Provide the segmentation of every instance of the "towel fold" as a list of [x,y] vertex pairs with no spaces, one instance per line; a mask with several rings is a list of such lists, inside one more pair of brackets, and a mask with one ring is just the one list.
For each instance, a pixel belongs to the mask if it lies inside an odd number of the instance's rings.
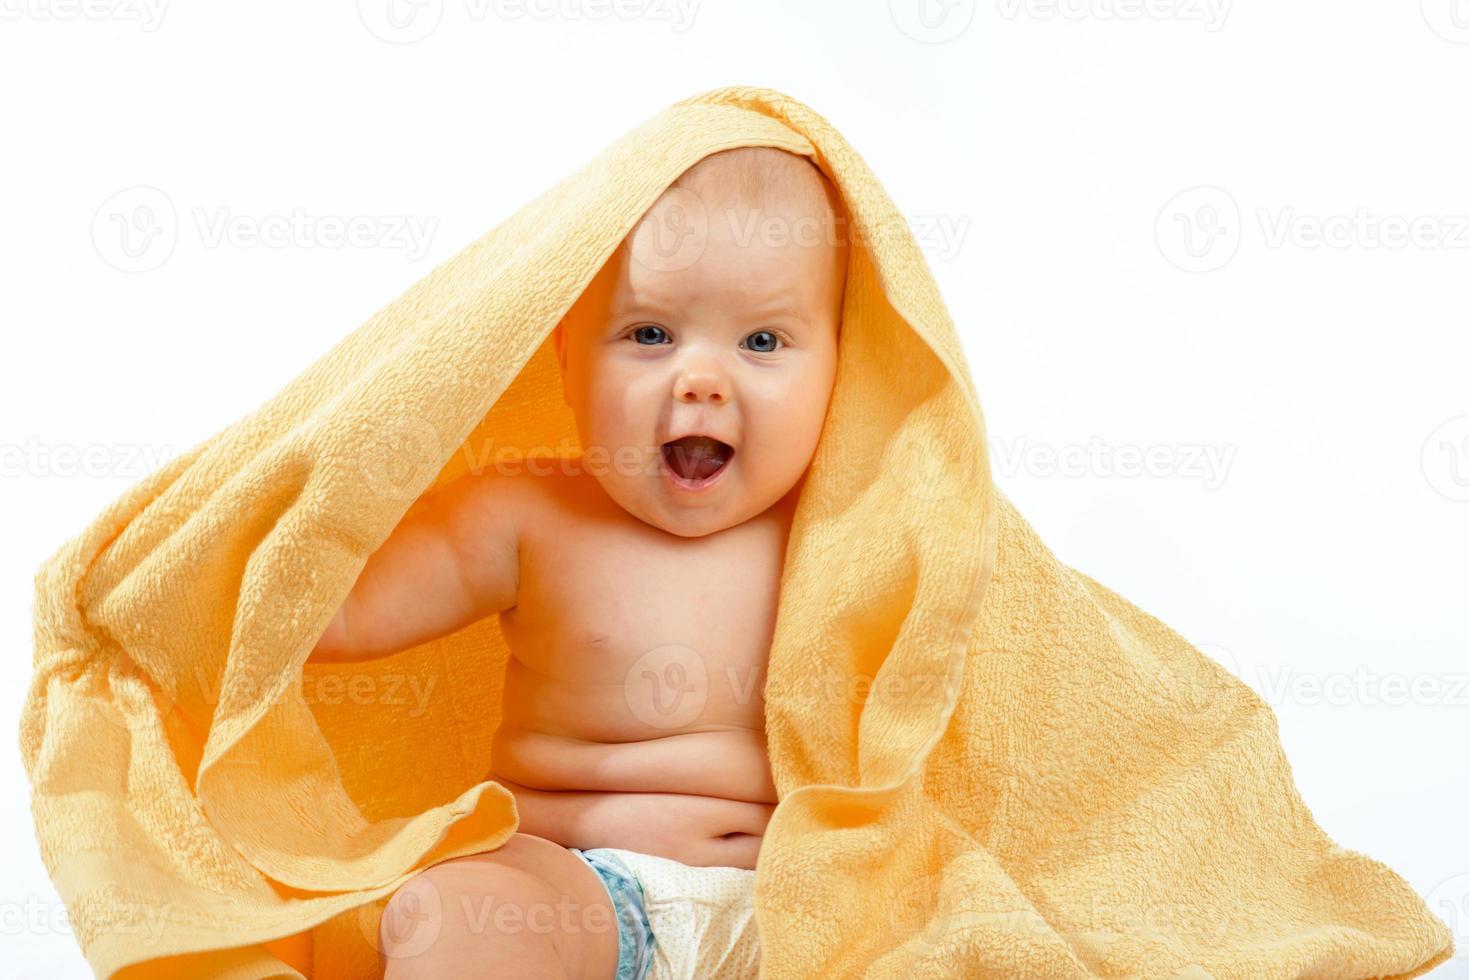
[[306,658],[369,556],[424,493],[483,465],[580,452],[549,333],[656,197],[698,159],[731,146],[768,145],[810,157],[845,197],[852,239],[837,376],[825,427],[793,520],[764,695],[768,746],[779,803],[766,830],[754,886],[764,977],[1352,978],[1417,976],[1453,953],[1450,931],[1392,869],[1328,839],[1297,793],[1270,707],[1171,628],[1053,555],[992,481],[982,414],[955,330],[907,223],[857,153],[812,109],[773,89],[729,86],[681,100],[643,123],[408,289],[257,409],[132,487],[36,575],[34,672],[19,731],[41,853],[82,949],[99,977],[375,977],[377,921],[388,894],[429,864],[499,846],[518,828],[513,795],[487,777],[507,654],[495,617],[380,661],[305,665]]

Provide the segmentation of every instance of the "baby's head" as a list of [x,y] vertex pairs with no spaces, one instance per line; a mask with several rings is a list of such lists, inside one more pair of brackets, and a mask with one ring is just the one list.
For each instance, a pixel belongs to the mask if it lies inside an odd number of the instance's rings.
[[743,523],[779,502],[800,483],[819,441],[835,374],[847,260],[845,213],[839,194],[809,159],[770,147],[740,147],[712,154],[683,173],[659,198],[606,262],[554,332],[566,402],[573,412],[590,470],[613,501],[648,524],[691,538]]

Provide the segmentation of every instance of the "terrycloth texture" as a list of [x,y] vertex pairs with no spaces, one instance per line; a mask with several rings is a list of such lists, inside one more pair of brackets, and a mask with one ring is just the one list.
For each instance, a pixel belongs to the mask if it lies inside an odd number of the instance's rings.
[[740,145],[770,145],[809,156],[841,189],[855,223],[837,379],[824,432],[793,522],[764,697],[769,751],[780,802],[768,826],[754,886],[764,977],[1333,978],[1413,976],[1451,954],[1450,931],[1389,867],[1329,840],[1296,792],[1270,707],[1176,632],[1051,554],[991,480],[982,415],[955,331],[905,220],[855,151],[815,112],[774,90],[728,87],[674,103],[412,286],[259,408],[132,488],[37,574],[35,671],[20,729],[42,855],[99,977],[371,977],[378,914],[388,894],[429,864],[498,846],[518,827],[512,794],[486,778],[507,653],[495,618],[390,658],[355,666],[303,664],[366,560],[423,492],[507,452],[579,452],[548,335],[627,231],[676,176],[709,153]]

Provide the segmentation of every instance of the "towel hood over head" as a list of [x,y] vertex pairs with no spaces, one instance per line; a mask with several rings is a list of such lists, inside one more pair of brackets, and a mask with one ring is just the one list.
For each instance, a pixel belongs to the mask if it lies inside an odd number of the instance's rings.
[[551,331],[623,238],[674,179],[706,155],[737,146],[772,146],[809,158],[843,195],[851,238],[838,366],[824,429],[793,519],[763,699],[778,804],[763,841],[754,889],[765,977],[1412,977],[1452,954],[1449,930],[1389,867],[1331,842],[1296,793],[1270,707],[1176,632],[1053,556],[991,480],[983,418],[956,333],[906,220],[855,151],[811,108],[772,89],[729,86],[686,98],[646,121],[409,288],[258,408],[131,488],[37,574],[34,671],[19,732],[41,852],[84,952],[100,977],[375,977],[377,924],[385,899],[412,874],[442,860],[499,847],[517,828],[513,795],[487,777],[507,654],[495,617],[388,658],[357,664],[304,664],[366,560],[422,495],[465,473],[512,459],[579,453],[575,424],[563,400]]

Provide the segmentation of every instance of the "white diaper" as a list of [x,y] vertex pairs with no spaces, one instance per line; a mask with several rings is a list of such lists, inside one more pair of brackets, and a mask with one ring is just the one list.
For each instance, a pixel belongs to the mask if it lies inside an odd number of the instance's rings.
[[692,866],[660,856],[619,848],[603,848],[615,855],[636,875],[643,889],[646,915],[654,937],[652,963],[645,980],[754,980],[759,976],[760,946],[753,904],[754,870],[724,866],[708,867]]

